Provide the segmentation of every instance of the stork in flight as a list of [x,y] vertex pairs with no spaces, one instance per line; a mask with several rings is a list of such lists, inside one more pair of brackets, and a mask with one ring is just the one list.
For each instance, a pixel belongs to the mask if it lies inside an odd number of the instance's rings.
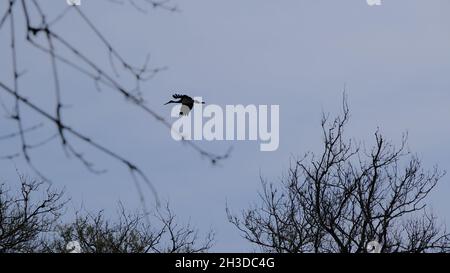
[[185,116],[189,114],[189,113],[192,109],[194,105],[194,103],[197,104],[205,104],[205,102],[202,102],[195,100],[189,96],[187,95],[174,94],[172,97],[175,99],[179,99],[177,101],[171,100],[163,105],[166,105],[172,103],[181,103],[182,105],[180,111],[180,116]]

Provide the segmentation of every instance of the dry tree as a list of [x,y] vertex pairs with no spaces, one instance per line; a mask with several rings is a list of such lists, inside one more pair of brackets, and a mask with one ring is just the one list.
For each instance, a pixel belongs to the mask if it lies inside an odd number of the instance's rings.
[[79,212],[74,221],[60,225],[53,232],[54,236],[47,239],[46,245],[40,251],[44,252],[61,253],[72,251],[68,247],[72,242],[76,242],[79,246],[79,251],[83,253],[193,253],[206,252],[212,247],[214,240],[214,233],[211,231],[207,233],[203,241],[200,240],[199,231],[189,224],[180,224],[175,216],[170,209],[168,203],[163,209],[159,208],[156,214],[151,217],[151,223],[147,221],[145,213],[130,213],[125,210],[122,204],[119,204],[118,216],[115,220],[111,220],[106,217],[103,211],[94,214],[92,213],[83,214]]
[[282,178],[281,183],[270,183],[261,178],[263,189],[260,195],[260,203],[242,211],[242,215],[236,216],[227,208],[229,221],[241,231],[245,239],[268,252],[287,252],[291,253],[306,252],[325,252],[358,253],[370,251],[375,244],[380,252],[448,252],[450,248],[450,234],[446,231],[445,226],[439,225],[436,217],[426,209],[428,196],[445,173],[436,167],[431,170],[425,170],[419,158],[408,151],[406,134],[402,139],[400,146],[396,146],[390,142],[377,130],[374,135],[374,146],[368,148],[346,138],[344,132],[349,119],[349,110],[344,95],[343,114],[334,119],[324,115],[322,119],[322,149],[319,154],[309,153],[291,165],[286,176]]
[[5,183],[0,183],[0,253],[60,253],[71,252],[70,246],[75,242],[83,253],[188,253],[206,252],[210,249],[214,241],[214,234],[211,230],[203,237],[198,230],[189,223],[181,223],[171,210],[168,203],[164,208],[158,208],[153,215],[138,211],[130,214],[120,202],[117,214],[108,218],[103,211],[93,213],[82,210],[77,211],[75,219],[68,222],[62,221],[61,217],[68,209],[69,200],[65,198],[64,191],[54,189],[54,187],[42,181],[31,179],[19,174],[20,187],[7,187]]
[[48,186],[43,190],[45,184],[36,180],[32,180],[20,175],[20,190],[16,193],[4,184],[0,184],[0,253],[17,252],[34,252],[45,244],[45,235],[53,231],[63,211],[63,207],[68,202],[63,197],[63,191],[57,191]]

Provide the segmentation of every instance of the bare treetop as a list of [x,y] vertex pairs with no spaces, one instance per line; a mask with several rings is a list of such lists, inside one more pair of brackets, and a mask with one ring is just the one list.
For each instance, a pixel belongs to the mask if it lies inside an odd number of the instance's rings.
[[372,243],[379,244],[381,252],[446,252],[450,250],[450,235],[443,226],[438,225],[436,217],[426,209],[426,199],[445,173],[436,167],[429,171],[423,169],[420,160],[406,149],[406,135],[402,139],[401,144],[397,147],[386,140],[378,130],[374,133],[375,145],[369,149],[345,138],[344,131],[349,118],[349,110],[344,96],[343,114],[332,120],[324,115],[321,123],[323,135],[323,149],[319,154],[309,153],[302,159],[295,162],[289,169],[288,174],[279,185],[263,180],[263,190],[260,195],[261,205],[244,210],[241,217],[233,215],[228,211],[229,220],[239,229],[247,240],[269,252],[367,252]]

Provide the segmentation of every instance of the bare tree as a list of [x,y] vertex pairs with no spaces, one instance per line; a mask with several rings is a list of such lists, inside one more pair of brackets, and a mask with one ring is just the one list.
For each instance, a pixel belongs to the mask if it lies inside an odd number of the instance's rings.
[[39,182],[20,176],[20,192],[15,192],[6,188],[4,184],[0,184],[0,253],[69,252],[68,246],[69,242],[77,241],[81,247],[81,251],[87,253],[147,253],[151,252],[164,253],[170,253],[181,252],[185,253],[206,252],[211,248],[214,240],[214,232],[208,232],[202,242],[198,231],[189,224],[180,224],[168,205],[163,209],[158,209],[156,214],[152,217],[147,217],[146,213],[127,213],[124,207],[120,204],[117,219],[108,220],[102,211],[96,214],[78,212],[73,222],[65,223],[61,222],[60,217],[66,208],[68,203],[63,196],[63,191],[54,191],[51,186],[44,187],[45,182]]
[[[43,179],[49,181],[48,177],[35,167],[31,151],[54,140],[58,140],[66,155],[76,158],[90,171],[96,174],[103,173],[103,169],[99,168],[84,155],[79,146],[81,144],[114,159],[131,173],[142,202],[144,198],[141,189],[140,182],[149,187],[153,193],[158,204],[159,202],[156,190],[146,175],[136,163],[117,153],[91,136],[87,135],[64,119],[64,111],[69,102],[64,100],[64,86],[60,79],[60,67],[64,66],[73,70],[75,75],[79,75],[81,79],[94,82],[93,89],[107,88],[121,95],[124,99],[164,126],[170,129],[171,124],[147,105],[145,98],[140,89],[142,83],[152,78],[167,67],[158,67],[150,68],[149,63],[150,59],[148,54],[141,66],[131,64],[114,46],[83,10],[80,6],[68,6],[57,15],[50,17],[43,4],[38,0],[8,0],[0,4],[7,7],[0,14],[0,31],[9,32],[9,38],[1,41],[8,43],[11,50],[11,84],[0,80],[0,92],[7,96],[4,101],[0,96],[0,105],[7,118],[16,122],[16,132],[0,133],[0,140],[4,141],[17,138],[21,141],[16,153],[0,154],[0,159],[12,159],[21,156],[36,173]],[[27,97],[27,94],[39,92],[39,90],[23,90],[23,83],[26,79],[27,74],[31,72],[21,65],[23,50],[31,50],[35,53],[41,53],[48,57],[48,62],[40,65],[42,69],[48,68],[51,73],[51,78],[44,80],[53,81],[54,97],[49,98],[50,102],[47,107],[40,106]],[[108,57],[102,61],[92,60],[82,49],[77,47],[56,28],[70,12],[80,21],[86,25],[97,38],[97,44],[103,47]],[[146,12],[146,7],[163,9],[172,12],[180,11],[170,0],[125,0],[106,1],[104,5],[129,3],[139,11]],[[207,151],[190,141],[183,141],[201,155],[209,160],[214,164],[228,156],[228,152],[223,155],[217,155]],[[29,133],[41,129],[46,124],[50,124],[54,131],[42,139],[30,141]],[[41,117],[42,123],[34,124],[30,123],[31,117]],[[24,110],[31,111],[32,115],[25,115]],[[109,64],[109,69],[105,69],[104,63]],[[86,41],[94,45],[96,41]],[[130,80],[135,82],[129,87]]]
[[366,252],[370,242],[375,241],[381,246],[380,252],[445,252],[450,250],[450,235],[443,226],[437,224],[437,220],[434,215],[425,210],[426,198],[445,173],[435,168],[430,171],[423,170],[420,160],[406,149],[407,136],[403,137],[400,147],[396,147],[385,139],[377,129],[375,133],[375,144],[370,150],[344,137],[344,130],[349,118],[349,110],[344,95],[343,114],[332,121],[324,115],[321,122],[323,135],[323,151],[318,155],[308,153],[289,168],[288,175],[282,179],[281,186],[266,182],[262,178],[263,189],[260,195],[261,203],[243,211],[241,216],[233,215],[227,207],[228,220],[239,229],[247,240],[269,252],[328,252],[357,253]]
[[147,221],[145,215],[140,213],[131,214],[126,212],[123,206],[120,206],[117,221],[111,221],[106,219],[102,211],[94,215],[90,214],[82,216],[78,215],[73,223],[62,225],[57,228],[57,235],[50,244],[44,251],[49,252],[66,252],[71,251],[67,247],[70,242],[79,242],[82,253],[190,253],[205,252],[211,248],[213,242],[214,236],[213,232],[208,233],[203,243],[199,241],[198,231],[189,225],[181,225],[176,222],[176,218],[167,205],[164,211],[159,210],[158,214],[153,219],[154,226]]
[[53,230],[61,214],[61,210],[66,202],[62,199],[63,191],[55,191],[47,186],[41,198],[38,197],[44,182],[39,182],[35,180],[28,181],[24,176],[20,176],[20,190],[18,194],[14,194],[11,190],[6,188],[5,184],[0,184],[0,253],[11,252],[31,252],[41,248],[44,243],[45,235]]

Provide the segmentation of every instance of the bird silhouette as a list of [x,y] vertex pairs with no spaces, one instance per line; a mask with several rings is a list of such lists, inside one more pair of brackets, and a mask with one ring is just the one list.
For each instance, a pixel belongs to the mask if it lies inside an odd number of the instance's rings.
[[180,116],[185,116],[189,114],[189,113],[192,109],[195,103],[196,104],[205,104],[205,102],[202,102],[195,100],[189,96],[187,95],[175,94],[171,96],[177,101],[171,100],[168,102],[163,105],[165,105],[173,103],[178,104],[182,104],[180,111]]

